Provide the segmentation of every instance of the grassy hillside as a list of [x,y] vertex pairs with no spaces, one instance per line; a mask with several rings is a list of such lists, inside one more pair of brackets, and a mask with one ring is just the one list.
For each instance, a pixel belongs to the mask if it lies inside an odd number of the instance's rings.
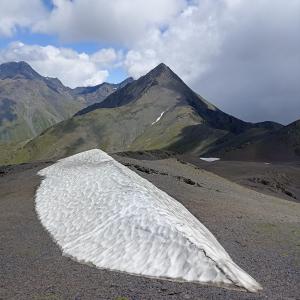
[[38,135],[44,130],[52,125],[72,116],[76,112],[84,106],[84,102],[76,99],[70,95],[68,88],[64,87],[58,79],[43,77],[33,70],[29,65],[24,62],[18,63],[7,63],[0,65],[0,143],[6,143],[23,141]]
[[43,77],[35,71],[25,62],[13,62],[0,64],[0,143],[7,143],[23,141],[33,138],[49,127],[71,117],[81,109],[89,105],[102,101],[109,95],[134,80],[129,78],[118,84],[105,83],[91,87],[84,87],[72,89],[66,87],[56,78]]
[[144,76],[112,94],[101,103],[95,104],[79,112],[76,116],[52,126],[41,134],[13,152],[9,162],[16,163],[37,160],[45,160],[62,157],[93,148],[100,148],[110,153],[124,151],[153,150],[161,149],[179,152],[190,152],[198,155],[203,154],[220,143],[247,134],[252,130],[259,132],[269,130],[268,126],[260,126],[244,122],[224,113],[192,91],[180,78],[164,65],[160,65]]

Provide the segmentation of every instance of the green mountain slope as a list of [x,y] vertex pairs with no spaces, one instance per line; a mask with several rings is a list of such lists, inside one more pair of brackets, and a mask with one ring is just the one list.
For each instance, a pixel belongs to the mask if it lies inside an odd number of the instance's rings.
[[88,107],[80,111],[73,117],[49,128],[40,135],[18,149],[10,161],[19,162],[57,158],[69,155],[89,149],[98,147],[108,152],[132,151],[141,150],[166,149],[181,152],[190,152],[198,154],[206,153],[211,147],[216,145],[218,141],[227,136],[231,138],[244,134],[254,129],[258,132],[264,132],[270,130],[267,125],[257,125],[245,122],[224,113],[195,93],[175,74],[166,66],[161,64],[144,76],[122,88],[109,96],[103,101]]
[[0,65],[0,143],[13,143],[30,139],[38,135],[47,128],[72,116],[81,109],[95,103],[103,101],[109,95],[134,80],[129,78],[118,84],[104,83],[96,86],[88,87],[81,87],[73,89],[66,87],[56,78],[43,77],[34,70],[25,62],[11,62]]
[[15,142],[29,139],[37,135],[47,128],[71,116],[77,111],[84,106],[84,102],[75,100],[69,93],[68,89],[57,79],[44,77],[35,72],[27,63],[23,62],[17,63],[13,62],[0,65],[0,142]]

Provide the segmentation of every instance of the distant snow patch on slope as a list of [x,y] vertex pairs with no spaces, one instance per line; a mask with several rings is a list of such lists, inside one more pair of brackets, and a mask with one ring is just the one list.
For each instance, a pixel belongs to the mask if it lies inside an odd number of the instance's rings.
[[219,158],[210,158],[200,157],[200,159],[204,161],[209,162],[219,161],[221,159]]
[[197,219],[181,204],[164,192],[126,167],[122,165],[105,153],[99,150],[90,150],[61,160],[39,172],[44,178],[36,194],[36,210],[41,221],[65,254],[79,261],[93,264],[97,267],[127,272],[133,274],[177,280],[192,281],[223,286],[234,286],[254,292],[260,289],[260,285],[234,263],[223,248],[205,226]]
[[151,125],[153,125],[160,121],[160,120],[164,114],[165,112],[164,110],[157,119],[153,122],[152,123]]

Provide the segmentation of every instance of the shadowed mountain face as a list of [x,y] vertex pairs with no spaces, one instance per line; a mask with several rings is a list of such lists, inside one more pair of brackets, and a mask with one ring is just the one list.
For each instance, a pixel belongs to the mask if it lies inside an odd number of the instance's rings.
[[93,148],[100,148],[108,152],[132,151],[161,149],[200,155],[212,150],[225,143],[229,144],[249,141],[282,126],[271,122],[255,124],[244,122],[221,111],[191,90],[183,81],[164,64],[161,64],[141,78],[126,85],[109,96],[104,101],[90,106],[80,111],[73,117],[56,125],[51,127],[19,149],[10,160],[18,162],[41,159],[57,158],[62,157]]
[[[171,91],[177,96],[169,100],[175,105],[180,106],[189,106],[194,109],[197,114],[210,125],[221,130],[226,129],[235,132],[242,132],[251,125],[226,114],[219,110],[200,96],[195,93],[169,68],[165,64],[160,64],[146,75],[134,82],[126,88],[120,90],[108,97],[103,101],[90,106],[78,112],[76,115],[82,115],[100,108],[110,108],[121,107],[128,104],[137,102],[140,98],[150,90],[154,91],[158,94],[163,89]],[[153,105],[158,105],[156,101]]]
[[300,120],[298,120],[285,127],[277,128],[277,130],[266,132],[255,139],[245,142],[237,144],[237,142],[234,147],[225,147],[217,149],[213,149],[210,154],[213,155],[220,156],[227,160],[237,160],[260,161],[268,162],[269,161],[300,161]]
[[89,105],[102,100],[116,90],[124,86],[132,80],[130,78],[119,84],[112,84],[106,83],[93,87],[71,89],[63,85],[58,78],[43,77],[34,70],[25,62],[12,62],[0,64],[0,143],[8,143],[24,141],[31,138],[35,137],[47,128],[72,116],[79,110]]

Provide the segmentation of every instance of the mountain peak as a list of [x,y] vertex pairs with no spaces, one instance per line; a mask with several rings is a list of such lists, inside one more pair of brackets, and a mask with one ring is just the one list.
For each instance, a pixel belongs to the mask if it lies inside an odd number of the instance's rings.
[[133,77],[129,77],[127,78],[121,82],[119,84],[120,88],[121,88],[127,85],[128,84],[133,82],[134,81]]
[[163,63],[161,63],[158,65],[147,74],[144,76],[148,76],[155,77],[159,76],[163,74],[173,74],[177,76],[168,66]]
[[170,69],[166,64],[162,63],[161,63],[154,68],[154,69],[163,70],[161,71],[166,70],[170,70]]
[[161,63],[145,75],[136,80],[129,78],[129,82],[125,82],[125,84],[118,90],[112,94],[108,96],[105,100],[99,103],[96,103],[79,111],[76,115],[81,115],[89,112],[96,109],[103,108],[109,108],[121,106],[125,105],[141,97],[145,92],[153,87],[158,86],[166,88],[173,90],[179,90],[188,89],[183,82],[168,66],[163,63]]
[[40,76],[29,64],[24,61],[21,61],[17,62],[10,62],[4,63],[0,65],[0,79],[4,79],[11,78],[9,79],[16,78],[23,78],[32,80],[33,79],[37,79],[41,78],[41,74]]
[[146,82],[150,82],[162,85],[168,85],[178,86],[179,89],[181,85],[182,86],[185,85],[185,84],[179,76],[169,67],[165,64],[161,63],[158,65],[144,76],[140,78]]

